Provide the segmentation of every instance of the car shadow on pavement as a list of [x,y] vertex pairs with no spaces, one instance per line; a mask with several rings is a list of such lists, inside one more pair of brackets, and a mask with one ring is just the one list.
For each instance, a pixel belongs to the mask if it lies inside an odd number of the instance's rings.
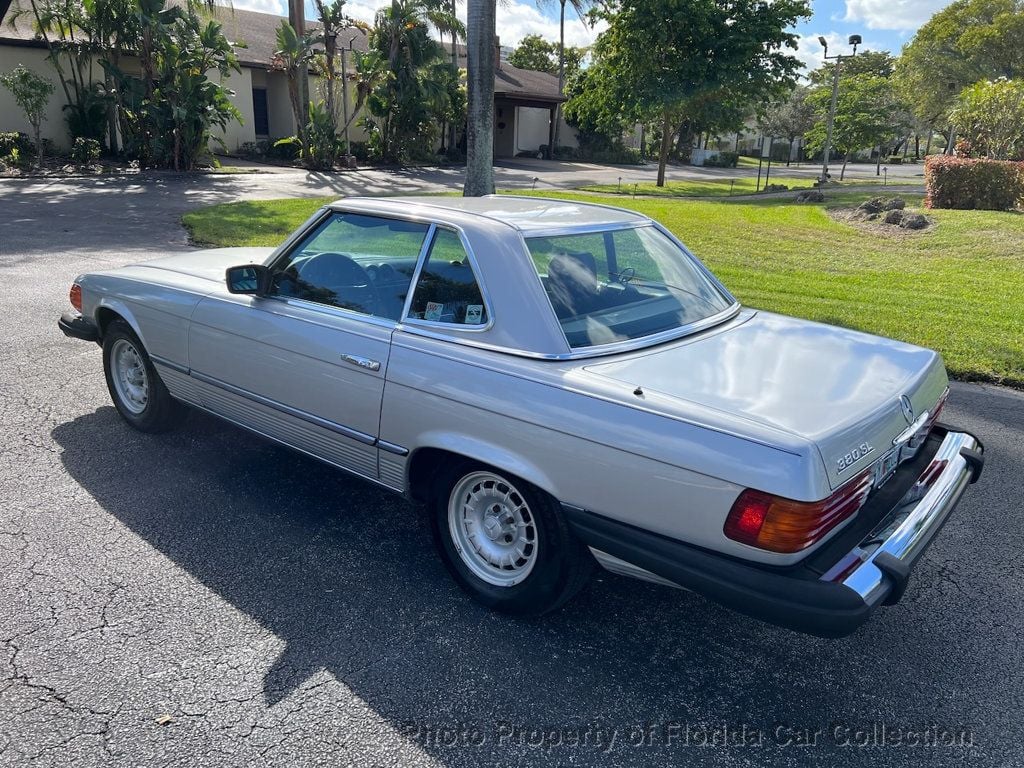
[[801,636],[736,615],[694,595],[603,574],[562,611],[537,620],[517,620],[493,614],[473,603],[452,584],[434,553],[422,510],[357,479],[195,412],[175,433],[142,436],[125,426],[112,407],[103,407],[53,429],[67,471],[104,510],[220,598],[257,621],[286,644],[277,658],[265,658],[261,695],[270,708],[324,669],[402,732],[448,764],[477,764],[481,754],[431,742],[421,727],[473,723],[482,728],[580,728],[597,722],[623,728],[674,723],[746,724],[767,730],[782,722],[798,727],[826,727],[834,720],[870,719],[880,712],[930,713],[936,693],[956,688],[958,671],[942,659],[956,654],[957,637],[945,637],[948,654],[934,655],[926,621],[897,641],[893,634],[915,619],[910,608],[890,622],[883,615],[852,638],[830,641]]

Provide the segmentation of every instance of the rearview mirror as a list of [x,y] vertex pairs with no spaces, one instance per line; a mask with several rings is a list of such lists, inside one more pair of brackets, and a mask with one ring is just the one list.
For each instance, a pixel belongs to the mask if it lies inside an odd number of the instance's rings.
[[271,281],[271,271],[264,265],[250,264],[228,268],[226,272],[226,282],[228,293],[237,294],[248,294],[260,296],[269,292]]

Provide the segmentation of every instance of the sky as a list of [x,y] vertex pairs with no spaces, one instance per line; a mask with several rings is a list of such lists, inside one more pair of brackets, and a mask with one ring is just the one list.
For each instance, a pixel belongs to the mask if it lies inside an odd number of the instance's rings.
[[[895,54],[934,13],[949,4],[950,0],[812,0],[813,17],[794,29],[799,38],[799,48],[796,54],[811,70],[821,64],[823,51],[817,40],[819,34],[828,40],[830,53],[849,53],[847,40],[850,34],[860,34],[864,40],[860,50],[887,50]],[[497,32],[503,45],[514,46],[527,34],[539,34],[551,40],[558,39],[558,0],[549,0],[536,3],[531,0],[499,0],[497,15]],[[602,26],[590,27],[571,11],[571,7],[567,9],[566,40],[568,45],[584,46],[592,43],[601,30]],[[388,0],[347,0],[345,9],[353,17],[372,24],[375,11]],[[280,14],[286,14],[286,0],[234,0],[233,7]],[[459,0],[458,13],[465,20],[465,1]],[[307,2],[307,18],[315,18],[312,5]]]

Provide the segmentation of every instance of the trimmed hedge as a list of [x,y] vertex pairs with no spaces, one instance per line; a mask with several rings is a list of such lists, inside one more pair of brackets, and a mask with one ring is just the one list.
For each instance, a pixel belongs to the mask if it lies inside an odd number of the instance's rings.
[[925,181],[926,189],[925,206],[929,208],[941,208],[1007,211],[1024,204],[1024,162],[961,158],[950,156],[929,156],[925,165]]

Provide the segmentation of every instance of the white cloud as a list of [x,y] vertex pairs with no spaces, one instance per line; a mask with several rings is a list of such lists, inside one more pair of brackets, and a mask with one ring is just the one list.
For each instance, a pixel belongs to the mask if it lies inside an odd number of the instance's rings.
[[949,0],[846,0],[846,14],[843,21],[864,23],[868,29],[889,30],[916,30],[928,20],[935,12],[948,5]]
[[231,4],[233,8],[273,14],[278,15],[283,15],[287,13],[286,3],[282,0],[234,0]]
[[[510,1],[498,4],[496,29],[502,45],[514,47],[528,34],[538,34],[552,41],[557,41],[559,35],[558,18],[550,19],[531,2]],[[570,7],[567,11],[565,30],[566,46],[586,46],[592,44],[598,35],[607,25],[603,22],[592,28],[580,19]],[[347,13],[354,18],[372,24],[377,11],[385,3],[362,0],[351,0],[344,5]],[[457,14],[465,23],[466,17],[466,6],[464,0],[457,2]],[[241,0],[241,2],[272,3],[276,0]]]

